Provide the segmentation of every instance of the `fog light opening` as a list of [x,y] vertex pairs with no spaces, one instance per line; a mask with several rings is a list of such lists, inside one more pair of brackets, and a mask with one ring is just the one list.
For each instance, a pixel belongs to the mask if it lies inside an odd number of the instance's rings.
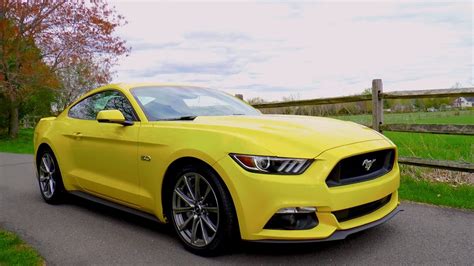
[[318,224],[318,220],[316,214],[316,208],[312,207],[294,207],[290,208],[285,208],[281,209],[275,214],[272,217],[267,223],[263,229],[286,230],[302,230],[314,228]]

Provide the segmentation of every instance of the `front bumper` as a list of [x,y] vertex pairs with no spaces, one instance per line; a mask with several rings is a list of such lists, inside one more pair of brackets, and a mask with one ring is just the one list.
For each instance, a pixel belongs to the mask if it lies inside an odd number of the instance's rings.
[[[340,239],[357,231],[363,230],[371,224],[378,225],[377,221],[384,222],[396,214],[398,205],[399,169],[396,163],[390,172],[375,179],[353,184],[329,188],[325,182],[327,176],[340,159],[362,153],[389,148],[395,148],[392,144],[384,140],[373,140],[335,148],[327,151],[315,158],[315,162],[301,175],[288,176],[259,174],[247,172],[238,165],[228,156],[217,162],[214,167],[224,180],[231,194],[236,209],[242,239],[252,241],[314,241]],[[278,210],[291,207],[316,207],[316,214],[319,224],[314,228],[303,230],[284,230],[264,229],[265,225]],[[388,195],[392,195],[388,203],[374,211],[365,215],[345,221],[338,221],[333,212],[358,206],[384,198]]]
[[397,213],[403,211],[399,206],[397,208],[381,219],[375,221],[361,226],[350,229],[344,230],[335,231],[330,237],[323,239],[298,240],[255,240],[250,242],[269,243],[305,243],[324,242],[329,241],[342,240],[346,238],[350,235],[372,228],[382,224],[388,221],[394,217]]

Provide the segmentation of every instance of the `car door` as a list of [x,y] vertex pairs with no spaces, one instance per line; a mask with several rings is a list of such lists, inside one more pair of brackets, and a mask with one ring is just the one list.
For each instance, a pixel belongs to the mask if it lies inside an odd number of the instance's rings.
[[[123,203],[136,206],[140,205],[139,181],[137,172],[138,156],[137,152],[138,146],[137,142],[140,123],[128,99],[121,92],[114,90],[107,90],[95,94],[83,100],[71,108],[68,115],[74,121],[70,123],[71,149],[75,167],[73,174],[81,188],[90,193]],[[133,125],[127,126],[109,123],[99,123],[96,119],[97,113],[102,110],[110,110],[115,109],[121,111],[127,120],[134,121]]]

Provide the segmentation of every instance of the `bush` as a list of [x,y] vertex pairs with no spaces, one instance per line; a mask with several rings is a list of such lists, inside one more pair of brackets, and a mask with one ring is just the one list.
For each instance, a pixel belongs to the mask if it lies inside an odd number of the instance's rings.
[[51,104],[55,98],[54,91],[50,89],[46,88],[39,88],[33,92],[20,107],[20,119],[26,116],[38,116],[43,117],[51,115]]

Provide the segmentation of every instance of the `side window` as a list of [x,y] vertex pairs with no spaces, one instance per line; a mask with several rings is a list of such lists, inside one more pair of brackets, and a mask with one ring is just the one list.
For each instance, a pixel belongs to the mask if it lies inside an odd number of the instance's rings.
[[136,121],[134,112],[133,108],[127,98],[126,98],[122,95],[119,92],[118,94],[108,98],[104,108],[103,110],[113,110],[115,109],[121,111],[127,121]]
[[68,113],[69,117],[87,120],[95,120],[97,113],[101,110],[96,110],[95,107],[95,103],[103,94],[104,93],[99,93],[88,97],[84,99],[75,105],[71,108],[70,109]]
[[112,110],[116,109],[122,112],[126,120],[131,121],[136,121],[135,115],[132,107],[130,103],[120,92],[116,91],[105,91],[93,95],[86,98],[75,105],[70,109],[68,115],[73,118],[88,120],[95,120],[98,112],[104,110]]

